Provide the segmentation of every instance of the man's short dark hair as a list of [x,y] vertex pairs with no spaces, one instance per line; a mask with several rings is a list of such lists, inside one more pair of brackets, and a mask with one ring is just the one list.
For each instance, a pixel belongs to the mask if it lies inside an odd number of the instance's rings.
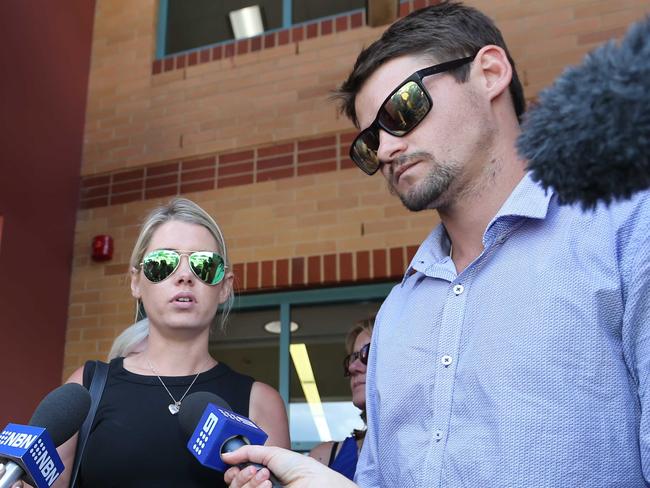
[[[365,82],[381,65],[395,58],[406,55],[426,55],[439,63],[476,54],[484,45],[496,45],[503,48],[512,67],[512,78],[509,88],[516,115],[519,119],[525,110],[525,100],[522,86],[518,77],[514,64],[501,33],[492,20],[476,9],[453,1],[444,1],[442,3],[415,11],[391,25],[380,38],[361,52],[349,77],[334,94],[334,98],[340,100],[340,110],[348,116],[358,128],[359,124],[355,106],[356,96]],[[469,64],[450,72],[458,82],[466,82],[469,72]]]

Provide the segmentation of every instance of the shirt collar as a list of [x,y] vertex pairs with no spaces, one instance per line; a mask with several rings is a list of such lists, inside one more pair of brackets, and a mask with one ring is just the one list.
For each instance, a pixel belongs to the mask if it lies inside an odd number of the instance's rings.
[[[483,243],[486,248],[501,233],[512,227],[515,221],[519,221],[523,218],[534,219],[545,219],[553,193],[552,189],[545,190],[541,185],[533,180],[529,171],[524,176],[514,189],[508,198],[488,225],[483,236]],[[424,273],[427,268],[435,263],[448,264],[450,244],[445,227],[441,223],[432,231],[420,246],[410,263],[403,277],[402,284],[413,272],[418,271]],[[442,274],[448,274],[444,269]]]
[[488,229],[498,219],[505,216],[517,216],[536,219],[543,219],[546,217],[550,201],[553,194],[552,189],[545,190],[541,185],[533,180],[530,172],[527,172],[515,188],[488,226]]

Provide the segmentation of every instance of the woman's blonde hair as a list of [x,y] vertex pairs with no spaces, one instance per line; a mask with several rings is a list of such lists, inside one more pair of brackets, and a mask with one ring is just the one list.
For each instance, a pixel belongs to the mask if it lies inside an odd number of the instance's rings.
[[370,336],[372,336],[373,328],[374,326],[375,316],[373,316],[368,318],[358,321],[348,332],[345,339],[345,345],[347,354],[351,354],[354,348],[354,344],[357,338],[362,332],[366,332]]
[[[139,269],[147,249],[156,230],[165,223],[174,220],[202,226],[208,230],[214,238],[217,244],[218,251],[222,256],[227,269],[230,267],[225,241],[222,232],[213,218],[197,204],[187,198],[174,198],[167,204],[153,209],[146,218],[142,226],[130,258],[130,269]],[[147,338],[149,333],[149,321],[145,318],[141,321],[141,302],[136,301],[136,322],[120,334],[115,340],[109,354],[109,360],[116,357],[125,356],[137,350]],[[213,323],[213,327],[219,326],[223,329],[234,299],[232,292],[221,308],[221,318],[216,314]]]

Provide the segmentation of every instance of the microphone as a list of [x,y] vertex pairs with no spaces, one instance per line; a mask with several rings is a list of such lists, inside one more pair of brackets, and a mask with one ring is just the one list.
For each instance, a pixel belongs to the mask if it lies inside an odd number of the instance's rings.
[[52,485],[65,468],[55,448],[65,442],[77,432],[88,413],[91,401],[89,392],[81,385],[73,383],[67,383],[55,389],[45,396],[36,409],[28,425],[22,425],[9,423],[0,434],[0,456],[8,459],[4,476],[0,480],[0,488],[9,488],[17,481],[22,479],[36,488],[44,488]]
[[[269,436],[251,420],[232,411],[228,403],[219,396],[209,392],[196,392],[186,396],[179,414],[179,423],[184,433],[189,436],[187,448],[202,465],[215,470],[225,472],[229,467],[221,458],[221,454],[235,451],[242,446],[250,444],[263,445]],[[250,465],[255,466],[258,470],[265,467],[259,464],[246,462],[238,465],[242,469]],[[282,486],[271,473],[270,479],[274,488]]]
[[589,53],[580,65],[569,68],[548,88],[541,92],[538,103],[525,117],[517,144],[520,155],[529,160],[532,177],[546,188],[553,187],[561,203],[581,203],[583,209],[593,208],[600,200],[608,204],[614,199],[629,198],[633,193],[650,187],[650,16],[630,27],[619,46],[612,40]]

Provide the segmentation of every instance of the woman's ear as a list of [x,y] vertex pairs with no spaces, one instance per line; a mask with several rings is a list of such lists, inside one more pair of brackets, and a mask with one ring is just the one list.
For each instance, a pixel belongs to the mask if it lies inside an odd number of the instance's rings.
[[130,272],[131,276],[131,289],[132,295],[135,299],[139,300],[141,298],[140,283],[140,278],[141,276],[138,269],[132,267]]
[[487,45],[480,49],[475,58],[474,65],[474,69],[479,70],[481,87],[484,91],[491,102],[503,93],[508,91],[510,83],[512,79],[512,67],[508,59],[506,52],[501,47],[494,45]]
[[232,294],[233,291],[234,275],[232,272],[227,272],[224,277],[221,283],[221,288],[219,292],[219,304],[225,303]]

